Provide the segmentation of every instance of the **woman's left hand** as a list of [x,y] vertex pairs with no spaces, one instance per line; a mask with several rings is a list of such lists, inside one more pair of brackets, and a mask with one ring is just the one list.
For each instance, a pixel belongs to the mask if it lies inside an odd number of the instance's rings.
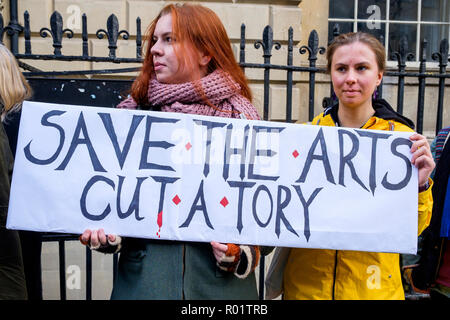
[[418,179],[419,187],[425,185],[427,181],[435,167],[435,163],[433,159],[431,151],[430,146],[426,138],[422,135],[415,133],[408,138],[413,142],[410,150],[412,154],[411,162],[418,170]]
[[225,255],[228,248],[229,247],[225,244],[220,243],[216,242],[211,242],[211,245],[213,249],[213,253],[218,263],[220,263]]

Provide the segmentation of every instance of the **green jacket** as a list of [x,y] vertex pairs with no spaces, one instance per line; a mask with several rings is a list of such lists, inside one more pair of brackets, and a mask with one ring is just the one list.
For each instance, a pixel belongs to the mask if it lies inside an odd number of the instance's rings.
[[[216,261],[210,243],[185,242],[124,238],[119,260],[118,274],[113,286],[112,299],[223,299],[227,300],[236,299],[258,299],[255,275],[254,271],[244,279],[237,278],[233,273],[220,270],[216,265]],[[209,108],[190,107],[182,112],[203,115],[209,115]],[[130,98],[121,103],[117,108],[141,108]],[[231,111],[217,112],[217,115],[229,117],[233,115],[237,117],[236,113],[247,113],[242,110],[234,110],[235,106],[233,104]],[[193,99],[192,101],[181,101],[183,106],[193,105],[200,106],[197,97],[191,96],[186,100]],[[246,103],[245,108],[249,114],[256,115],[258,119],[257,111],[253,105]],[[260,248],[261,255],[265,255],[274,248]],[[150,110],[156,110],[162,106],[152,106]],[[206,84],[216,86],[212,82]],[[175,99],[170,104],[179,100]],[[223,98],[228,99],[229,95]]]
[[27,299],[27,294],[26,289],[21,250],[20,241],[17,231],[6,229],[6,221],[8,208],[10,188],[10,184],[13,165],[13,157],[9,145],[7,137],[2,124],[0,124],[0,300],[11,299]]
[[[111,299],[189,299],[222,299],[226,300],[239,299],[258,299],[255,276],[254,272],[244,279],[237,278],[234,274],[220,270],[216,265],[216,261],[210,243],[186,242],[124,238],[119,260],[118,275],[113,287]],[[261,248],[261,255],[267,254],[272,248]]]

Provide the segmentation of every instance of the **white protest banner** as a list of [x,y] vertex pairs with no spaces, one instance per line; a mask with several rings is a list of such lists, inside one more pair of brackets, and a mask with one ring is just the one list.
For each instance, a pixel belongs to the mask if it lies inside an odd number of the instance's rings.
[[189,241],[212,241],[279,246],[412,253],[416,253],[418,196],[417,191],[417,169],[410,164],[410,133],[350,129],[156,112],[24,102],[13,176],[7,227],[13,229],[81,234],[85,229],[104,228],[106,233],[135,237]]

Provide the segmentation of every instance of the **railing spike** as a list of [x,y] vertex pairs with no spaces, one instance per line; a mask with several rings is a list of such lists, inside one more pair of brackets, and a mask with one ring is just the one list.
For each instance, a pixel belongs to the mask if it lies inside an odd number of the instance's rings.
[[450,61],[446,58],[449,56],[449,44],[447,39],[442,39],[440,43],[440,48],[439,52],[436,52],[432,54],[432,59],[439,62],[439,66],[442,68],[447,66],[447,62]]
[[25,53],[28,54],[32,54],[31,47],[31,39],[30,20],[30,16],[28,11],[25,11],[24,14],[24,29],[25,49]]
[[106,35],[108,40],[109,56],[110,58],[115,59],[116,57],[116,53],[118,37],[122,36],[123,39],[127,40],[129,39],[129,35],[128,31],[124,30],[119,31],[119,25],[118,20],[116,15],[112,14],[107,18],[107,31],[103,29],[97,30],[96,34],[97,38],[102,39]]
[[[272,55],[272,48],[274,48],[278,51],[281,47],[281,43],[273,41],[273,31],[272,26],[268,25],[264,28],[263,32],[263,36],[262,41],[260,40],[256,41],[254,45],[256,49],[259,49],[262,45],[263,51],[263,57],[270,60],[270,58]],[[267,63],[269,62],[264,62]]]
[[88,38],[87,19],[87,15],[84,13],[83,12],[82,19],[82,54],[84,57],[89,56],[88,45]]
[[319,47],[319,39],[318,34],[316,30],[312,30],[310,33],[308,40],[308,46],[302,45],[299,50],[300,54],[305,54],[307,51],[309,55],[308,59],[310,62],[310,66],[311,66],[315,67],[315,62],[311,65],[311,62],[317,60],[317,54],[324,54],[326,50],[324,47]]
[[136,58],[141,58],[142,56],[142,42],[141,25],[141,21],[140,17],[137,17],[136,22]]

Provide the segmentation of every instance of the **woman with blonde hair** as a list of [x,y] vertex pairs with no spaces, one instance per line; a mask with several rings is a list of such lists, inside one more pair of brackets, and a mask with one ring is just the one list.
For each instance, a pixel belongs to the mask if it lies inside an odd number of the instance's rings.
[[[167,5],[149,26],[146,36],[148,44],[142,68],[131,89],[131,97],[119,104],[118,108],[153,110],[235,118],[260,119],[257,111],[251,102],[252,97],[245,75],[235,60],[229,39],[220,20],[213,11],[200,5],[186,4],[180,5]],[[80,242],[104,252],[121,252],[118,275],[113,287],[112,299],[258,299],[254,270],[259,262],[260,248],[256,246],[235,244],[186,242],[126,238],[104,233],[103,229],[86,231],[80,236]]]
[[[23,265],[21,245],[18,232],[14,230],[10,230],[6,229],[6,222],[10,189],[10,183],[13,165],[13,157],[3,123],[0,127],[0,300],[11,299],[27,299],[27,293]],[[19,109],[23,100],[29,96],[31,90],[23,76],[19,70],[17,63],[14,57],[4,45],[0,44],[0,97],[1,119],[4,120],[11,111]]]
[[9,50],[2,44],[0,44],[0,96],[1,118],[3,122],[7,114],[7,113],[17,111],[21,108],[22,102],[26,99],[30,98],[32,94],[31,88],[21,72],[15,58]]

